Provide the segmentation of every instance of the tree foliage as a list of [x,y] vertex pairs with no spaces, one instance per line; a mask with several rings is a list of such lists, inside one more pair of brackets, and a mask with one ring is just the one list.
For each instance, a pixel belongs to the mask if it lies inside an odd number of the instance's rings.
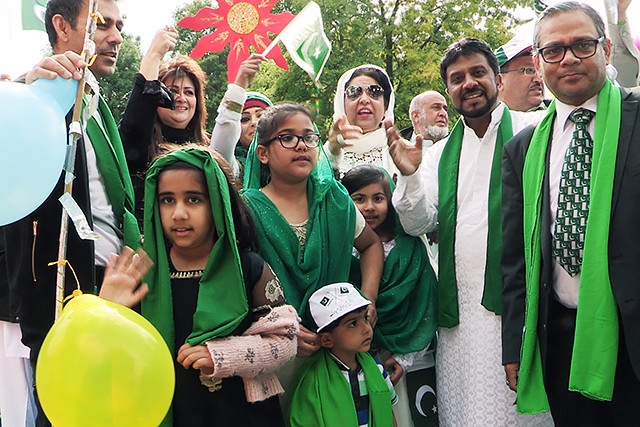
[[[389,73],[396,92],[395,118],[399,127],[410,125],[407,111],[411,97],[426,90],[436,90],[444,93],[444,85],[440,78],[439,65],[442,54],[448,45],[465,36],[481,38],[496,48],[512,37],[509,31],[519,23],[514,14],[515,8],[531,6],[529,0],[316,0],[322,11],[325,31],[332,44],[332,52],[321,78],[321,86],[318,90],[307,75],[289,59],[290,71],[285,71],[270,63],[264,63],[249,90],[261,91],[275,101],[289,100],[309,104],[318,108],[318,124],[326,131],[331,122],[336,84],[342,73],[351,68],[368,63],[379,65]],[[218,106],[227,86],[226,65],[227,48],[224,52],[208,54],[198,61],[209,77],[207,89],[208,130],[212,129]],[[200,32],[179,28],[179,40],[174,54],[189,54],[199,38],[213,30],[209,29]],[[211,0],[194,0],[174,12],[175,23],[185,16],[192,16],[204,6],[212,7]],[[296,14],[305,6],[308,0],[282,0],[274,7],[273,12],[289,11]],[[131,46],[126,42],[122,49],[118,67],[117,79],[128,79],[126,90],[118,93],[127,93],[134,75],[123,77],[123,61],[125,70],[130,69],[124,51]],[[110,102],[122,101],[122,97],[109,97]],[[120,111],[116,104],[115,111]]]
[[101,79],[100,85],[102,94],[109,106],[117,123],[125,109],[129,94],[133,86],[134,79],[139,67],[142,56],[139,37],[133,37],[127,34],[123,34],[123,42],[118,56],[117,71],[111,76]]

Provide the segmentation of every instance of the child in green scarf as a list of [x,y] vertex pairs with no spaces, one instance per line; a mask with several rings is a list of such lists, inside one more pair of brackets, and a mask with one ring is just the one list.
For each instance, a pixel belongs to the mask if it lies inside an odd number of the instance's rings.
[[395,424],[391,406],[398,400],[390,380],[383,367],[368,354],[373,334],[367,311],[370,301],[365,298],[349,283],[335,283],[323,287],[310,296],[308,305],[322,349],[307,359],[294,383],[289,422],[292,427],[305,427],[309,426],[324,427],[343,426],[348,427],[363,426],[390,427]]
[[295,356],[298,327],[297,313],[285,301],[279,282],[267,264],[254,252],[253,227],[245,206],[234,187],[229,173],[223,172],[222,165],[228,166],[217,154],[205,149],[189,148],[172,152],[154,162],[147,173],[145,195],[145,249],[157,267],[145,277],[150,291],[142,303],[142,314],[159,330],[175,357],[176,386],[172,407],[162,426],[283,426],[284,422],[277,395],[283,391],[273,371]]
[[[266,110],[261,117],[246,163],[244,197],[252,212],[256,227],[261,255],[273,268],[282,284],[287,301],[296,308],[305,322],[308,317],[306,303],[312,293],[327,283],[344,282],[349,278],[351,251],[354,245],[361,254],[360,264],[362,273],[361,291],[373,302],[368,310],[374,325],[376,316],[374,308],[383,261],[383,253],[379,238],[357,211],[344,187],[336,180],[323,151],[318,149],[321,144],[311,113],[302,104],[278,104]],[[307,356],[320,349],[317,335],[302,326],[298,341],[298,356]]]
[[[381,167],[365,164],[350,169],[341,180],[358,209],[382,241],[385,254],[384,266],[377,301],[378,322],[374,330],[372,354],[384,361],[384,366],[391,374],[391,380],[398,390],[406,390],[408,383],[402,379],[404,373],[412,372],[410,382],[413,388],[427,384],[435,389],[434,374],[422,370],[434,365],[433,349],[428,348],[434,338],[437,326],[437,279],[430,262],[423,238],[410,236],[403,231],[391,202],[393,185],[388,173]],[[398,394],[407,398],[400,401],[396,409],[399,419],[410,418],[416,394],[414,389],[414,393],[406,392]],[[359,253],[354,250],[351,272],[349,281],[358,287],[360,282]],[[423,423],[425,418],[417,412],[413,416],[420,417]]]

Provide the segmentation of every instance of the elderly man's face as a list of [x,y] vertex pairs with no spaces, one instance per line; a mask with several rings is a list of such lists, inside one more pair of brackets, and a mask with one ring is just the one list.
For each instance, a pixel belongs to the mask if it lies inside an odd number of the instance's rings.
[[[579,59],[568,48],[562,61],[555,63],[547,63],[538,54],[534,59],[537,68],[541,70],[545,84],[560,101],[570,105],[580,105],[590,98],[597,94],[602,87],[606,77],[606,66],[610,53],[610,40],[597,44],[595,54],[589,58]],[[567,45],[584,40],[596,40],[600,37],[593,21],[585,12],[579,11],[559,13],[546,19],[541,24],[539,31],[539,49],[551,46]]]
[[[535,69],[533,57],[529,55],[524,55],[512,59],[503,66],[498,79],[499,99],[505,103],[511,110],[520,111],[527,111],[538,106],[542,103],[544,96],[544,89],[540,73]],[[526,75],[532,72],[533,70],[533,75]]]

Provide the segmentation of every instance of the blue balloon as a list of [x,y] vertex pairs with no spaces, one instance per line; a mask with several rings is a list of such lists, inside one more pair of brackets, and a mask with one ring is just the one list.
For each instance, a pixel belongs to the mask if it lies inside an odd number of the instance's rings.
[[78,82],[72,79],[66,80],[59,77],[54,80],[40,79],[29,85],[11,82],[0,82],[0,226],[12,223],[28,215],[44,202],[52,191],[60,176],[64,166],[67,142],[67,132],[65,116],[74,103]]

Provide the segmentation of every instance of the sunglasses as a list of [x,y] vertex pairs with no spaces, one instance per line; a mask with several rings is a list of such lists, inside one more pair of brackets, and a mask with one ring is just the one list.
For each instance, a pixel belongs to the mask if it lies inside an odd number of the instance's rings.
[[350,100],[354,100],[359,98],[365,92],[372,99],[377,100],[383,97],[385,92],[383,88],[379,85],[357,86],[352,85],[346,88],[345,93],[346,97]]

